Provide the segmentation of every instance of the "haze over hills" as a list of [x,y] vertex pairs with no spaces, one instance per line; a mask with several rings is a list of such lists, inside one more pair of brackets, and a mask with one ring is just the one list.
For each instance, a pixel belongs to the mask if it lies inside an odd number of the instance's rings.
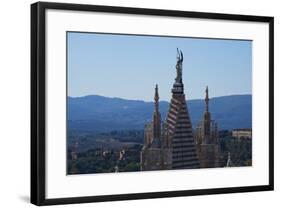
[[[144,128],[144,124],[152,119],[153,107],[153,102],[148,102],[133,100],[129,100],[118,98],[112,98],[95,95],[74,98],[72,97],[68,97],[68,129],[80,132],[103,132],[117,130],[141,130]],[[251,128],[252,124],[252,95],[229,95],[231,96],[226,96],[211,98],[209,103],[210,107],[210,111],[213,119],[217,121],[220,129],[247,128]],[[202,118],[204,110],[205,103],[203,99],[198,99],[196,100],[188,100],[187,103],[193,127],[193,129]],[[168,110],[169,102],[165,101],[160,101],[159,106],[162,118],[164,121]]]

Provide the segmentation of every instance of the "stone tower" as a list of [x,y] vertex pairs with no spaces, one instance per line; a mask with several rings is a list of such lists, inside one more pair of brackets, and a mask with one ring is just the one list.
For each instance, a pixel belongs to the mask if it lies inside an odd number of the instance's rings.
[[158,88],[157,84],[155,88],[154,103],[154,109],[152,122],[145,124],[144,137],[144,145],[141,151],[140,160],[141,170],[158,170],[171,169],[171,150],[167,147],[163,141],[163,135],[161,129],[161,116],[159,110],[159,99]]
[[196,141],[197,145],[197,151],[200,163],[200,167],[203,168],[208,168],[219,167],[219,149],[218,134],[218,130],[217,123],[213,120],[211,118],[211,114],[209,111],[209,93],[208,86],[206,87],[205,96],[205,110],[202,121],[200,121],[196,129],[195,134]]
[[155,90],[154,101],[154,105],[153,122],[153,130],[152,128],[153,136],[153,141],[152,141],[154,146],[157,147],[161,147],[160,143],[161,135],[161,116],[159,110],[159,98],[158,89],[158,85],[156,84]]
[[199,168],[199,163],[198,161],[196,147],[193,135],[192,125],[190,119],[186,101],[184,91],[184,86],[182,80],[182,70],[183,56],[182,52],[178,50],[177,63],[176,68],[177,72],[177,76],[173,85],[172,92],[172,96],[166,121],[166,129],[163,131],[167,133],[168,141],[168,146],[170,146],[172,150],[172,169],[178,169]]

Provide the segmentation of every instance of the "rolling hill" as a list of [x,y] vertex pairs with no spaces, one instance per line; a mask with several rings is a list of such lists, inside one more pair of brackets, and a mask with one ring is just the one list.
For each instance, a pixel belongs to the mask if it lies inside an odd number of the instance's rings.
[[[95,95],[88,95],[90,96],[78,97],[68,97],[68,128],[81,132],[103,132],[115,130],[139,130],[143,129],[145,122],[151,121],[153,110],[153,102],[147,102],[135,100],[129,100],[118,98],[112,98]],[[210,111],[213,119],[217,121],[220,129],[247,128],[251,128],[252,122],[252,95],[231,95],[229,96],[216,97],[210,99]],[[193,126],[194,127],[203,116],[204,108],[204,100],[188,100],[187,102]],[[166,116],[169,107],[169,103],[165,101],[160,101],[159,106],[163,121]]]

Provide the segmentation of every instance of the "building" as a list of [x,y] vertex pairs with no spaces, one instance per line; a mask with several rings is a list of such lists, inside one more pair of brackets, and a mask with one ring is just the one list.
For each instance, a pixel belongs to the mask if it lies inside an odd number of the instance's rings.
[[218,134],[218,127],[217,123],[213,120],[211,118],[211,114],[209,111],[209,96],[208,87],[206,87],[206,89],[205,94],[206,92],[205,101],[205,111],[202,119],[197,126],[195,130],[195,136],[197,147],[197,152],[200,163],[200,167],[203,168],[208,168],[219,167],[220,165],[219,160],[220,162],[220,152]]
[[159,106],[158,102],[159,98],[158,91],[158,87],[156,84],[154,102],[154,110],[152,122],[145,125],[145,139],[143,148],[141,152],[141,170],[177,169],[200,168],[197,156],[196,146],[193,135],[192,126],[189,115],[184,92],[184,86],[182,80],[182,71],[183,55],[181,51],[178,51],[177,62],[176,66],[177,74],[172,90],[172,98],[170,104],[166,121],[161,124],[161,116],[159,112]]
[[232,136],[239,139],[251,139],[252,137],[252,129],[248,129],[244,128],[246,129],[233,129],[232,132]]

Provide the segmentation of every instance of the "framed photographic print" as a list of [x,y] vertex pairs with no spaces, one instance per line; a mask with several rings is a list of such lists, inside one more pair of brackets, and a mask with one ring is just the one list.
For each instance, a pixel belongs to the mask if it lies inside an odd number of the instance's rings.
[[31,5],[31,203],[38,205],[92,202],[229,193],[273,190],[273,51],[273,17],[210,13],[118,7],[38,2]]

